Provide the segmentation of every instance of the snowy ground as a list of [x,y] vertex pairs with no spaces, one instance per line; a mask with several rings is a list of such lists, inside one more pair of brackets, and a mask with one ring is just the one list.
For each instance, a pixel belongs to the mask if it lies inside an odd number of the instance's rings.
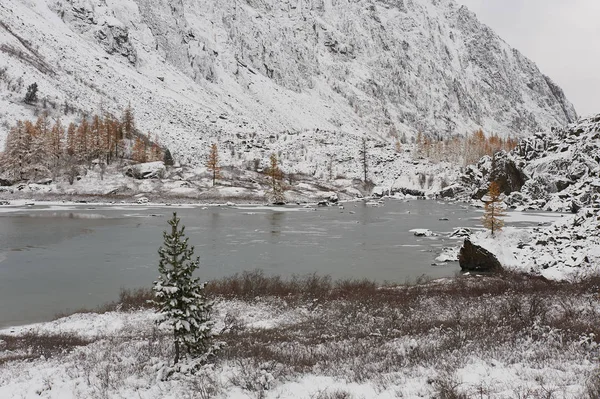
[[168,380],[163,379],[163,368],[173,355],[168,335],[153,325],[154,314],[151,310],[115,311],[102,314],[77,314],[48,323],[8,329],[0,333],[0,398],[399,398],[448,398],[452,394],[486,398],[583,398],[599,385],[598,373],[600,304],[595,283],[565,284],[507,276],[495,278],[465,278],[432,282],[416,286],[379,289],[365,282],[347,282],[327,291],[304,288],[286,294],[280,283],[251,280],[260,295],[255,296],[242,285],[232,291],[231,280],[214,289],[215,293],[230,292],[227,299],[220,295],[215,308],[216,328],[228,346],[215,361],[195,375],[176,374]]
[[[215,187],[210,172],[204,167],[171,167],[161,172],[161,178],[137,179],[125,175],[126,166],[111,165],[103,174],[98,166],[93,166],[71,184],[67,181],[67,177],[59,177],[47,184],[27,183],[18,183],[11,186],[0,187],[0,200],[12,202],[19,200],[56,201],[118,202],[133,203],[147,201],[162,203],[222,203],[230,201],[237,203],[269,203],[270,181],[264,173],[251,170],[224,167]],[[320,180],[307,175],[291,174],[283,180],[286,200],[291,203],[300,203],[326,201],[333,197],[342,200],[350,200],[369,195],[372,187],[367,187],[359,180],[340,177]],[[377,193],[381,194],[396,191],[403,187],[418,187],[415,182],[409,179],[404,182],[396,181],[385,187],[375,187]],[[426,190],[418,190],[419,193],[432,192],[434,186]],[[141,164],[135,167],[142,167],[148,164]],[[428,173],[434,173],[432,168]]]
[[[549,225],[526,229],[511,227],[506,227],[493,238],[488,231],[479,231],[470,238],[473,242],[487,249],[495,255],[503,266],[508,270],[542,276],[548,279],[574,281],[600,275],[600,208],[585,208],[576,214],[562,216]],[[547,222],[547,219],[539,222]]]

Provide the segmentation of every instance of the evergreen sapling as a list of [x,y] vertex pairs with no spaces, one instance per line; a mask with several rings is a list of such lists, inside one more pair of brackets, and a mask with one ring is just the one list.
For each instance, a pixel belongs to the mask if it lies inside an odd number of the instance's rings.
[[169,327],[173,332],[175,354],[174,363],[177,364],[184,356],[198,364],[206,362],[223,344],[212,342],[216,334],[212,331],[213,323],[211,319],[212,302],[206,298],[204,291],[206,283],[202,283],[192,275],[199,265],[199,257],[193,258],[194,247],[188,247],[188,239],[184,235],[185,226],[179,227],[180,220],[174,212],[172,220],[167,221],[171,227],[171,232],[164,231],[164,245],[160,247],[158,252],[160,257],[159,268],[160,276],[154,283],[155,298],[152,302],[157,306],[160,316],[157,320],[157,324]]

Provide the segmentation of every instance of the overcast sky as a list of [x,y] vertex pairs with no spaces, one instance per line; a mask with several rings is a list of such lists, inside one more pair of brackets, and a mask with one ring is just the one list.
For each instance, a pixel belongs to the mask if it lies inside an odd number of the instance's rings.
[[574,105],[579,115],[583,116],[600,113],[600,0],[456,0],[459,4],[464,4],[477,14],[478,18],[493,29],[503,39],[536,63],[542,72],[552,78],[565,92],[567,97]]

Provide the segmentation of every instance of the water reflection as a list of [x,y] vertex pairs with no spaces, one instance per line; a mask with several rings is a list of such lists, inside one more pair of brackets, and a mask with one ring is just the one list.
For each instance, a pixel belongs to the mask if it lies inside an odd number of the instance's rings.
[[266,214],[269,222],[270,230],[270,243],[274,244],[279,242],[284,221],[286,212],[274,211]]

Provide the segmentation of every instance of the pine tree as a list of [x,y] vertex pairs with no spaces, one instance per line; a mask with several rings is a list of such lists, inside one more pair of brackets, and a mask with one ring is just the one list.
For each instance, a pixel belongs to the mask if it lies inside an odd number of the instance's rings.
[[270,157],[270,166],[267,171],[267,175],[269,176],[269,181],[271,188],[269,193],[272,197],[272,202],[275,204],[285,204],[286,201],[284,192],[285,188],[282,182],[283,177],[283,173],[279,167],[278,162],[277,155],[273,153]]
[[184,234],[184,226],[179,229],[180,220],[174,212],[172,220],[167,221],[171,227],[170,235],[166,230],[163,234],[164,238],[164,246],[160,247],[158,251],[160,259],[158,268],[160,275],[153,287],[155,298],[152,302],[157,306],[160,314],[157,324],[169,326],[172,330],[175,350],[174,364],[178,363],[183,355],[188,355],[192,358],[205,361],[219,349],[222,344],[212,342],[216,334],[212,331],[213,323],[211,319],[212,302],[205,297],[204,290],[206,283],[200,283],[199,279],[192,276],[194,272],[199,266],[199,256],[193,261],[194,247],[188,247],[188,239]]
[[487,195],[482,200],[485,204],[485,212],[482,219],[484,227],[488,228],[491,232],[492,236],[497,232],[501,230],[504,225],[504,221],[499,218],[505,216],[503,203],[500,197],[501,193],[500,188],[497,182],[492,182],[489,187]]
[[206,166],[207,166],[208,170],[212,172],[212,177],[213,185],[215,187],[216,179],[221,177],[220,174],[220,170],[218,152],[218,148],[216,143],[212,143],[211,148],[210,153],[209,153]]

